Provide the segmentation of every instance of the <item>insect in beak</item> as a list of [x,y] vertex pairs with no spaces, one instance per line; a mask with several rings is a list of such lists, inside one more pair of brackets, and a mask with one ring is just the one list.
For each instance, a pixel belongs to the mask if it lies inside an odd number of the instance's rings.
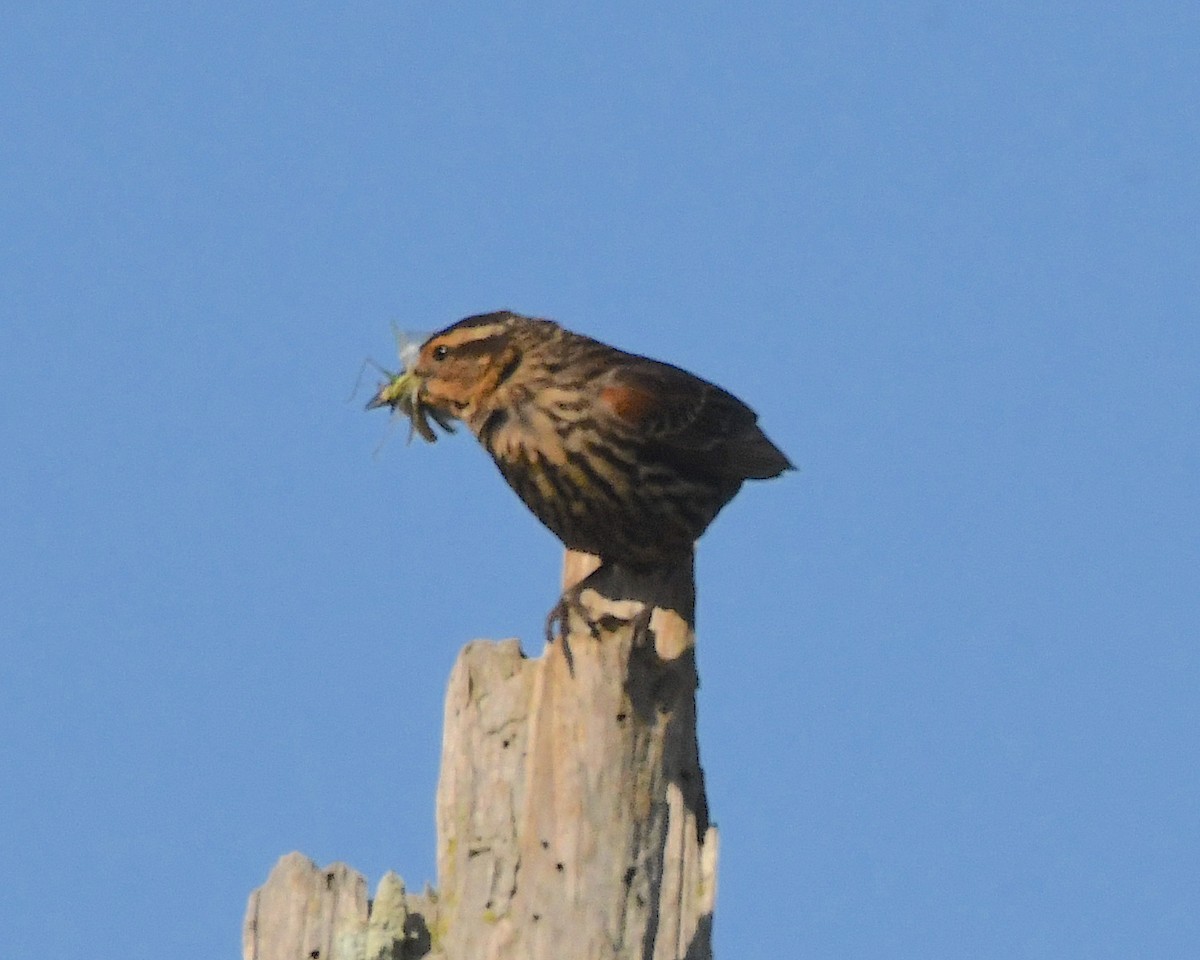
[[436,442],[437,436],[430,423],[430,418],[446,432],[453,433],[455,429],[450,417],[440,410],[426,403],[424,397],[424,380],[415,373],[415,365],[420,345],[397,334],[400,358],[405,368],[399,373],[383,370],[389,378],[365,407],[369,410],[389,405],[394,411],[408,417],[410,421],[409,443],[415,431],[427,442]]

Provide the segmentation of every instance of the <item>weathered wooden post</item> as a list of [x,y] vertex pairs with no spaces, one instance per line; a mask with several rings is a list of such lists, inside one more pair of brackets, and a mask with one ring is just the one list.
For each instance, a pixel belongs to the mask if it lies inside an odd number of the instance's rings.
[[[693,572],[690,564],[645,579],[615,571],[580,597],[588,615],[570,614],[564,640],[549,646],[539,659],[525,659],[516,641],[470,643],[452,671],[446,703],[442,764],[437,796],[438,891],[408,895],[396,875],[387,874],[370,906],[362,876],[340,864],[322,869],[296,853],[282,859],[265,885],[250,896],[244,931],[244,960],[508,960],[704,960],[710,956],[718,836],[709,821],[696,735]],[[596,567],[595,557],[568,551],[563,584],[571,586]]]

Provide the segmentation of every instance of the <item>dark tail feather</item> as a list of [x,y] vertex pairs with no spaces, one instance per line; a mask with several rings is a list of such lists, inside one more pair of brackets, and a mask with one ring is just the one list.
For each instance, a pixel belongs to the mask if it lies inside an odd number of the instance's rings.
[[730,441],[727,446],[730,467],[736,471],[740,477],[747,479],[767,479],[776,477],[784,472],[796,469],[785,454],[777,447],[756,426],[738,439]]

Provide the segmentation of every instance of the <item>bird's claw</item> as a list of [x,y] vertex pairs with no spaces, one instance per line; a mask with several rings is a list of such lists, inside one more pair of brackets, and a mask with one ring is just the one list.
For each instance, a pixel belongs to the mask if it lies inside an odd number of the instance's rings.
[[547,645],[553,645],[558,638],[565,638],[567,633],[569,610],[567,600],[564,594],[554,606],[547,615],[545,623],[545,636]]

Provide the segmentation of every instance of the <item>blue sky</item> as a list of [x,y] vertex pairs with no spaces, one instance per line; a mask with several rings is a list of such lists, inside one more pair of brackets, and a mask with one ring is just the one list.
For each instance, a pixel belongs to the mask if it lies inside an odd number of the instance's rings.
[[0,45],[0,441],[0,859],[7,871],[0,921],[11,957],[237,957],[245,896],[290,849],[419,883],[434,879],[433,803],[445,682],[459,647],[473,637],[521,635],[531,653],[555,591],[561,554],[466,436],[412,447],[352,390],[364,357],[394,363],[390,326],[433,330],[469,313],[509,306],[694,370],[745,397],[801,472],[747,487],[700,544],[698,613],[702,755],[722,842],[715,938],[718,957],[1191,958],[1200,952],[1198,712],[1200,341],[1200,16],[1194,4],[662,4],[198,4],[46,3],[9,12]]

